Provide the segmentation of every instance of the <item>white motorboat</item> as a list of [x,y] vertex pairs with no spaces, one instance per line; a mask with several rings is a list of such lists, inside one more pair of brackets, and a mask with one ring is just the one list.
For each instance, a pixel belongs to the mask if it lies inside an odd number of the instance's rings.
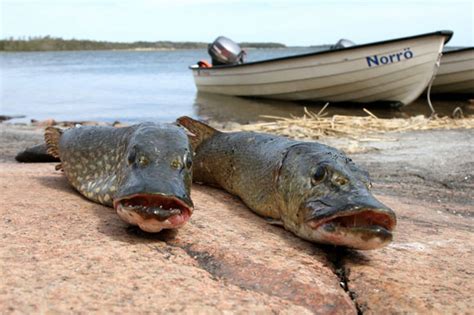
[[466,47],[464,48],[452,49],[444,51],[441,59],[440,66],[431,88],[431,93],[438,94],[464,94],[474,96],[474,47]]
[[238,46],[226,46],[228,39],[219,43],[222,37],[218,38],[209,48],[213,61],[213,65],[203,62],[190,66],[198,91],[229,95],[289,100],[368,103],[381,101],[406,105],[416,99],[425,89],[436,72],[444,44],[452,37],[452,31],[439,31],[420,35],[346,47],[342,45],[335,49],[286,57],[243,63],[243,55]]

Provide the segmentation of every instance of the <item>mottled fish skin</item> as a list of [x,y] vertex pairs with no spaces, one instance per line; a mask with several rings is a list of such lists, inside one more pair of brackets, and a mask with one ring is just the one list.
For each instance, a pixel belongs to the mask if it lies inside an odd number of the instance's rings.
[[[157,232],[163,228],[179,227],[169,222],[168,217],[163,214],[162,204],[167,203],[172,213],[178,212],[174,208],[189,211],[189,216],[180,221],[178,225],[182,225],[189,218],[193,206],[190,197],[192,153],[185,130],[175,125],[150,123],[143,123],[123,128],[105,127],[78,127],[66,130],[60,135],[58,149],[62,170],[73,187],[90,200],[110,207],[114,206],[121,218],[130,223],[138,225],[147,232]],[[145,219],[146,224],[137,224]]]
[[240,197],[247,206],[262,216],[280,219],[280,196],[275,187],[277,173],[287,149],[295,143],[289,139],[266,135],[241,132],[237,133],[218,133],[195,150],[193,177],[195,181],[223,188],[227,191]]
[[[196,136],[190,138],[195,151],[193,177],[194,181],[223,188],[229,192],[240,197],[247,206],[261,216],[280,221],[286,229],[307,240],[362,249],[372,249],[386,245],[392,238],[391,232],[395,226],[396,220],[393,211],[375,199],[369,192],[370,180],[367,173],[359,168],[341,152],[334,148],[314,142],[304,142],[267,134],[248,132],[239,132],[223,133],[188,117],[181,117],[176,121]],[[354,220],[353,224],[345,221]]]
[[92,201],[108,206],[112,206],[113,195],[117,192],[117,188],[122,177],[121,170],[125,168],[126,164],[125,155],[128,139],[133,131],[133,128],[93,127],[80,127],[67,130],[61,137],[59,148],[61,165],[68,180],[75,189]]

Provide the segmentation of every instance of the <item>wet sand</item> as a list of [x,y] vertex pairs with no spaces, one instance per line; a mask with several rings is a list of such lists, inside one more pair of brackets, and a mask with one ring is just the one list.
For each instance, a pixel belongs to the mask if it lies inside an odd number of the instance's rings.
[[385,249],[363,252],[316,245],[298,239],[283,229],[270,225],[247,209],[238,199],[216,189],[197,185],[192,188],[196,210],[189,224],[175,233],[161,233],[151,236],[129,228],[109,209],[85,200],[70,187],[61,173],[54,171],[54,164],[20,164],[13,160],[15,153],[25,147],[42,141],[42,130],[31,127],[0,124],[0,165],[2,193],[2,208],[0,257],[2,262],[0,292],[0,313],[63,312],[198,312],[212,313],[248,311],[296,313],[350,314],[409,313],[465,313],[474,307],[472,274],[474,255],[474,130],[436,130],[389,134],[385,140],[355,143],[345,139],[327,139],[320,141],[353,152],[350,156],[370,172],[374,182],[374,194],[396,211],[398,218],[397,233],[393,243]]

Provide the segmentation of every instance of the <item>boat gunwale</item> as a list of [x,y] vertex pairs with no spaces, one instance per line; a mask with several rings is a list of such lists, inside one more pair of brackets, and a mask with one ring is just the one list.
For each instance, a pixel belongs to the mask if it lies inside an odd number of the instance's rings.
[[445,55],[456,53],[463,52],[467,51],[474,50],[474,46],[469,46],[471,47],[463,47],[450,50],[452,49],[450,49],[446,51],[443,50],[442,54]]
[[288,60],[327,54],[332,53],[351,50],[373,46],[375,46],[402,41],[425,37],[435,36],[438,35],[447,37],[445,41],[444,40],[444,45],[449,42],[453,35],[453,32],[449,30],[442,30],[434,32],[422,34],[406,37],[398,38],[387,40],[358,45],[332,50],[326,50],[302,54],[288,56],[268,59],[244,63],[240,64],[226,65],[217,65],[210,68],[205,68],[197,67],[194,65],[188,66],[192,71],[205,70],[231,69],[233,68],[246,67],[261,64],[276,62],[286,60]]

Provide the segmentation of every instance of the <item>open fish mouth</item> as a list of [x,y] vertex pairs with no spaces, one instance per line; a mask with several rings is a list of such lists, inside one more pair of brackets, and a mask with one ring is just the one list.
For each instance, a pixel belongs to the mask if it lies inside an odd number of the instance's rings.
[[348,211],[323,219],[317,220],[315,219],[308,221],[308,224],[323,242],[332,244],[345,246],[358,249],[374,249],[382,247],[392,241],[393,235],[393,231],[396,225],[396,221],[395,216],[383,210],[375,209],[356,209],[358,210]]
[[159,194],[136,194],[114,200],[114,207],[120,217],[125,221],[133,225],[138,225],[143,230],[147,232],[158,232],[164,229],[171,229],[180,227],[189,221],[193,211],[193,207],[182,200],[174,196],[170,196]]

